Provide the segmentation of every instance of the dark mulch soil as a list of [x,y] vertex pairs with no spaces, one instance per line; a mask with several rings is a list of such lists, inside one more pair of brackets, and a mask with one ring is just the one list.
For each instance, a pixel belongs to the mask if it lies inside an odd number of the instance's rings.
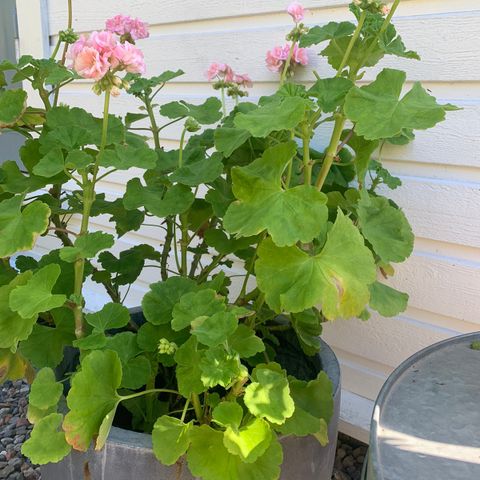
[[[7,382],[0,387],[0,480],[37,480],[41,478],[38,467],[36,469],[20,452],[22,443],[28,438],[32,427],[26,419],[28,389],[28,385],[21,381]],[[339,434],[334,472],[331,480],[360,480],[362,468],[367,449],[366,445],[343,434]]]

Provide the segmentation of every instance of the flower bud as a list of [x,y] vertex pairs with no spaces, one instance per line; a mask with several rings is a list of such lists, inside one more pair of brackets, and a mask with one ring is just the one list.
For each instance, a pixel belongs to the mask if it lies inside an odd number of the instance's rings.
[[188,132],[192,132],[193,133],[199,131],[201,128],[200,124],[192,117],[188,117],[185,122],[185,128]]

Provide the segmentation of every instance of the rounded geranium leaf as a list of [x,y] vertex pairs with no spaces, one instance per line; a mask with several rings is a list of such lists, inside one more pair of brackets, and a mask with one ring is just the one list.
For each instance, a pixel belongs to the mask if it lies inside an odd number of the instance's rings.
[[375,310],[383,316],[388,317],[393,317],[405,311],[407,307],[409,298],[408,294],[396,290],[386,285],[379,282],[374,282],[370,287],[371,298],[370,301],[370,307]]
[[190,423],[186,424],[180,420],[176,418],[164,415],[155,422],[152,434],[152,441],[154,454],[161,463],[165,465],[172,465],[176,463],[181,456],[185,454],[190,444],[190,439],[189,435],[192,424]]
[[3,128],[14,125],[21,117],[26,109],[27,92],[18,89],[16,90],[8,90],[0,91],[0,128]]

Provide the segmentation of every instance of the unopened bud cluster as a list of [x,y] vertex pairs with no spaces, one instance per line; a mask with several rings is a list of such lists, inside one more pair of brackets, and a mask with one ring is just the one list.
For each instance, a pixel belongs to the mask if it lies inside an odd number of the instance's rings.
[[188,117],[185,122],[185,127],[186,131],[193,133],[198,131],[202,128],[201,127],[197,120],[196,120],[192,117]]
[[121,89],[128,90],[130,86],[129,82],[111,73],[104,76],[104,77],[94,84],[93,89],[94,93],[98,95],[106,91],[110,91],[110,94],[115,97],[120,96]]
[[387,15],[391,9],[387,5],[380,0],[353,0],[353,4],[357,6],[361,9],[374,13],[380,13],[383,15]]
[[79,36],[75,33],[73,29],[70,28],[59,32],[60,41],[68,44],[72,44],[76,42],[79,38]]
[[173,355],[176,351],[178,347],[175,342],[170,342],[167,338],[163,338],[159,340],[158,349],[159,353],[162,354]]

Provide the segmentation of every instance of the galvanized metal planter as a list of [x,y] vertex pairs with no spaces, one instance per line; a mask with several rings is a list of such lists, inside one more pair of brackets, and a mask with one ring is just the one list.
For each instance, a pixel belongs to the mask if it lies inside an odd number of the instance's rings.
[[471,348],[472,342],[480,342],[480,333],[459,336],[437,343],[415,354],[398,367],[383,386],[376,403],[372,420],[368,464],[363,475],[366,480],[421,480],[425,479],[446,480],[480,479],[480,351]]
[[[42,467],[42,480],[84,480],[84,467],[87,461],[92,480],[193,480],[186,465],[169,467],[162,466],[154,456],[151,446],[151,435],[133,432],[114,427],[103,450],[99,452],[91,450],[84,454],[75,451],[58,464],[52,464]],[[323,342],[320,357],[323,368],[332,380],[334,387],[334,414],[329,426],[330,444],[323,448],[314,437],[286,438],[281,440],[284,451],[284,459],[280,480],[330,480],[334,464],[340,405],[340,371],[338,362],[332,350]]]

